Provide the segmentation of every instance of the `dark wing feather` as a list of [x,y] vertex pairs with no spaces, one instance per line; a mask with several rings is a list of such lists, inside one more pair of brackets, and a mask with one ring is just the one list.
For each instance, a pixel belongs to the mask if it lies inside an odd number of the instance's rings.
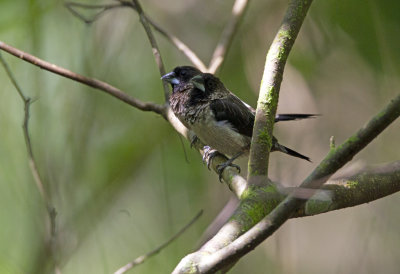
[[241,134],[251,137],[252,135],[254,120],[255,119],[254,114],[239,98],[232,94],[229,94],[226,98],[220,99],[215,99],[211,101],[210,106],[211,110],[212,110],[217,121],[226,121],[231,124],[234,129]]

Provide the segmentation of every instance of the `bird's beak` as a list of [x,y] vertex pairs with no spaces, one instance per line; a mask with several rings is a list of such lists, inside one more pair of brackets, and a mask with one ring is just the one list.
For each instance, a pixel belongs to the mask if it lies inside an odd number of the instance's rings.
[[204,92],[205,92],[205,88],[204,81],[203,77],[200,75],[196,75],[198,76],[195,76],[190,80],[196,88],[197,88],[203,91]]
[[180,83],[179,79],[176,78],[176,74],[172,71],[173,72],[170,72],[162,76],[161,79],[170,83],[173,85],[178,85]]

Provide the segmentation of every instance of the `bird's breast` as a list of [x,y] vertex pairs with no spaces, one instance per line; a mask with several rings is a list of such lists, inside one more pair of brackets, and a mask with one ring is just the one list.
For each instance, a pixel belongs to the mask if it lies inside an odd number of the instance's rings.
[[231,157],[241,152],[248,150],[250,143],[250,137],[241,134],[236,131],[228,121],[217,121],[214,116],[211,110],[207,106],[200,111],[196,113],[197,118],[190,122],[190,127],[195,133],[200,140],[205,144],[225,155]]
[[183,124],[195,133],[200,140],[205,144],[225,155],[231,157],[239,153],[249,149],[251,139],[247,136],[240,134],[227,120],[217,121],[212,110],[211,112],[209,101],[199,101],[195,104],[190,104],[189,96],[186,94],[182,94],[174,93],[170,98],[170,104],[174,113]]

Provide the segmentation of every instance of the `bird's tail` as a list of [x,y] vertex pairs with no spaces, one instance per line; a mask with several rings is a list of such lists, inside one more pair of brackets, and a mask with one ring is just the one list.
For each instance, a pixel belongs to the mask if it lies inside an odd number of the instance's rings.
[[280,151],[291,156],[292,156],[306,160],[310,162],[312,162],[310,158],[295,151],[276,142],[273,150]]
[[275,124],[276,122],[285,121],[299,120],[303,119],[314,118],[321,115],[317,114],[277,114],[275,117]]

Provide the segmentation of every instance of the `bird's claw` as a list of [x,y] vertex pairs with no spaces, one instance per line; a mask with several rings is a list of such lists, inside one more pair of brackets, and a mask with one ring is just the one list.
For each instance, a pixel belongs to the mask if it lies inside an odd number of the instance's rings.
[[[210,170],[211,161],[215,156],[220,155],[224,156],[216,150],[211,148],[210,146],[204,146],[203,151],[204,151],[203,158],[203,162],[207,164],[208,169]],[[235,164],[233,164],[233,161],[238,157],[234,157],[230,159],[221,164],[217,165],[216,169],[219,176],[219,181],[222,182],[222,174],[226,167],[231,166],[229,167],[233,167],[237,169],[240,174],[241,170],[239,166]]]
[[219,175],[219,180],[222,184],[222,174],[226,167],[231,166],[229,167],[233,167],[237,169],[240,174],[241,170],[240,166],[239,166],[235,164],[233,164],[231,160],[229,160],[221,164],[217,165],[217,171]]
[[203,163],[205,163],[207,164],[207,168],[210,170],[211,161],[215,156],[220,155],[220,153],[214,149],[210,149],[212,148],[208,146],[204,146],[203,151],[204,151],[203,158]]

